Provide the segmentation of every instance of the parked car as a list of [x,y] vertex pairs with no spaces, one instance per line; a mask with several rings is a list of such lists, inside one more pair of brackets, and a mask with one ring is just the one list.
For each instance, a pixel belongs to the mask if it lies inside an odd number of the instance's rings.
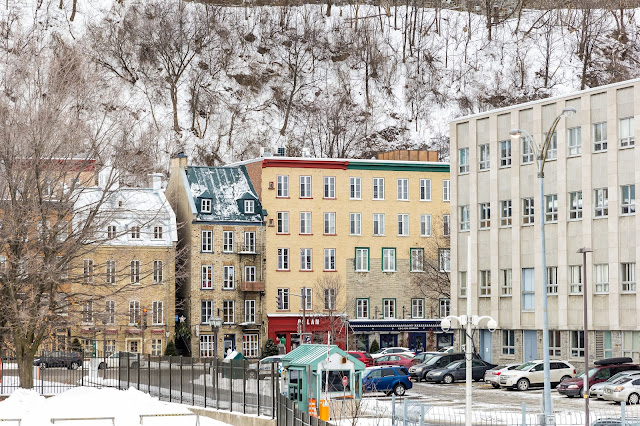
[[[118,368],[122,365],[124,367],[128,364],[130,368],[138,368],[138,353],[127,352],[121,351],[112,354],[99,363],[98,367],[99,369],[114,368]],[[140,366],[145,368],[148,364],[144,355],[140,354]]]
[[[605,418],[603,419],[599,419],[592,423],[591,426],[623,426],[622,418]],[[625,418],[624,426],[640,426],[640,418]]]
[[454,353],[454,347],[452,346],[446,346],[448,347],[443,347],[438,350],[438,352],[443,353]]
[[460,360],[464,360],[466,354],[460,353],[451,354],[443,353],[430,358],[426,362],[410,367],[409,370],[410,376],[418,381],[422,380],[426,380],[427,373],[433,369],[442,368],[454,361]]
[[[455,361],[443,368],[431,370],[427,373],[426,380],[432,382],[450,384],[457,380],[466,380],[466,360],[461,360],[459,361]],[[483,379],[486,371],[496,366],[479,359],[473,359],[471,368],[472,370],[472,379],[476,381]]]
[[353,356],[355,358],[364,363],[366,367],[369,367],[374,365],[374,360],[371,355],[367,352],[361,351],[349,351],[348,354]]
[[82,365],[82,354],[79,352],[54,351],[50,352],[43,352],[40,357],[34,358],[33,365],[41,368],[62,367],[75,370]]
[[[631,358],[625,357],[623,358],[612,358],[595,361],[593,366],[588,372],[588,383],[589,387],[594,384],[603,382],[621,371],[632,370],[640,370],[640,366],[633,364]],[[565,395],[570,398],[577,396],[584,397],[584,372],[580,372],[575,378],[569,379],[558,385],[556,389],[560,394]]]
[[374,365],[379,366],[384,365],[388,365],[401,366],[409,369],[410,367],[419,363],[420,362],[413,357],[401,354],[394,354],[392,355],[386,355],[378,358],[374,360]]
[[404,355],[415,356],[415,352],[412,351],[407,348],[401,347],[390,347],[388,348],[383,348],[376,352],[371,354],[371,355],[374,360],[382,356],[394,354],[399,354]]
[[432,357],[437,355],[441,355],[441,353],[439,352],[422,352],[418,354],[416,354],[415,359],[417,359],[420,363],[424,363],[425,362]]
[[593,399],[604,399],[603,394],[605,386],[609,384],[614,383],[618,380],[624,377],[640,377],[640,371],[636,370],[630,370],[626,371],[620,372],[611,377],[604,382],[597,383],[590,386],[589,393],[589,397]]
[[511,364],[499,365],[493,368],[488,370],[485,372],[484,381],[485,383],[490,384],[495,388],[500,388],[500,382],[499,384],[500,375],[504,372],[509,371],[514,369],[521,364]]
[[260,360],[258,364],[258,369],[260,378],[272,377],[272,370],[275,370],[274,374],[277,378],[280,373],[282,367],[281,360],[283,355],[277,355],[273,356],[266,357]]
[[383,367],[370,367],[365,369],[362,381],[362,386],[364,391],[377,391],[384,392],[388,395],[394,393],[399,396],[404,395],[407,389],[412,389],[412,383],[408,372],[406,368],[397,366],[387,366]]
[[[532,386],[541,386],[544,382],[544,364],[542,360],[534,360],[523,364],[510,371],[500,374],[500,386],[504,388],[515,388],[519,390],[526,391]],[[576,372],[575,367],[566,361],[554,361],[550,361],[550,378],[553,385],[575,376]]]
[[640,404],[640,378],[628,376],[619,379],[615,383],[605,385],[603,395],[604,399],[608,401],[623,402],[627,402],[630,404]]

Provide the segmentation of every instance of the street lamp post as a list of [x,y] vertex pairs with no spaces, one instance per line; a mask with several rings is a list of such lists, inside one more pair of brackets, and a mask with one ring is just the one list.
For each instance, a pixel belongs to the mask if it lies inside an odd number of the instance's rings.
[[218,335],[218,331],[222,324],[222,319],[218,317],[211,318],[210,316],[209,321],[210,326],[211,325],[212,329],[214,332],[214,357],[217,357],[218,354],[217,349]]
[[583,254],[583,283],[582,287],[583,293],[583,310],[584,332],[584,356],[585,362],[583,391],[585,403],[585,425],[589,426],[590,422],[589,421],[589,377],[588,373],[589,369],[588,324],[587,297],[587,258],[586,260],[587,253],[593,252],[592,248],[582,247],[577,252]]
[[577,112],[575,108],[569,107],[565,107],[562,111],[554,120],[541,146],[536,144],[532,135],[527,131],[520,129],[511,130],[510,135],[517,139],[523,137],[537,156],[540,206],[541,240],[542,296],[543,308],[543,353],[544,375],[543,405],[545,417],[545,425],[551,425],[555,424],[551,402],[550,364],[549,347],[548,309],[547,298],[547,277],[546,258],[545,235],[544,188],[543,190],[544,167],[547,157],[548,150],[556,128],[559,122],[562,117],[572,115]]

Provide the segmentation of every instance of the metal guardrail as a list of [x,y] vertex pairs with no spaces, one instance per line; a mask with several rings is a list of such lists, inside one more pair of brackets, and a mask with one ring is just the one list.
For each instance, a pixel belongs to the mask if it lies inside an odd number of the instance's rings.
[[113,425],[115,426],[115,417],[84,417],[82,418],[51,418],[50,420],[52,424],[55,424],[57,420],[58,421],[85,421],[106,420],[111,420]]
[[143,422],[144,418],[151,417],[177,417],[192,416],[196,416],[196,426],[200,426],[200,418],[199,414],[193,413],[175,413],[171,414],[147,414],[139,415],[140,419],[140,420],[139,424],[143,425]]
[[21,423],[22,419],[9,419],[11,418],[4,419],[0,418],[0,422],[17,422],[19,426],[21,425]]

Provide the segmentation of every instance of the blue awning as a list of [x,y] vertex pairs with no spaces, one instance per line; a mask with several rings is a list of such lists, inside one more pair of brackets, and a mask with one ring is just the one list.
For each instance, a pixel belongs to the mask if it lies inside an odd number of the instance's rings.
[[424,320],[349,320],[349,327],[355,332],[391,332],[395,331],[402,332],[428,332],[429,330],[433,330],[433,332],[442,332],[440,319],[426,319]]

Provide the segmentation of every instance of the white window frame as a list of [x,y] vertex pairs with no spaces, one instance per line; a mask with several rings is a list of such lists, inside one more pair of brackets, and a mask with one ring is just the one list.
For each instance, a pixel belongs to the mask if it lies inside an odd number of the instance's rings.
[[[550,161],[558,159],[557,158],[557,131],[554,131],[551,137],[550,143],[547,152],[546,161]],[[543,141],[546,140],[547,134],[547,132],[543,132]]]
[[300,248],[300,271],[313,271],[313,254],[311,248]]
[[287,211],[281,211],[277,212],[277,224],[276,233],[279,234],[289,234],[289,212]]
[[621,215],[635,215],[635,184],[631,184],[627,185],[621,185],[621,199],[620,203],[621,207]]
[[360,200],[362,199],[361,195],[361,178],[359,177],[350,177],[350,199],[353,200]]
[[594,190],[594,218],[604,218],[608,217],[608,188],[599,188]]
[[438,251],[438,268],[439,272],[451,272],[451,259],[450,248],[440,248]]
[[289,310],[289,304],[290,300],[289,293],[289,288],[278,288],[276,293],[280,296],[281,300],[281,307],[277,307],[278,310]]
[[567,128],[567,139],[568,155],[569,157],[580,156],[581,154],[581,126],[576,126],[578,127]]
[[383,318],[386,319],[395,319],[396,317],[396,299],[392,299],[387,298],[383,299]]
[[530,225],[534,224],[535,220],[535,202],[533,197],[527,197],[522,199],[522,225]]
[[594,264],[594,274],[593,278],[594,288],[594,294],[605,294],[609,293],[609,269],[608,264],[604,263],[605,264]]
[[336,271],[336,249],[334,248],[325,248],[324,251],[324,271]]
[[369,248],[359,247],[355,247],[355,263],[354,268],[356,272],[367,272],[370,270],[369,259]]
[[373,178],[373,200],[383,200],[385,199],[385,195],[384,178]]
[[550,194],[545,196],[545,222],[550,223],[554,223],[558,221],[558,198],[557,194]]
[[491,297],[491,270],[479,270],[479,297]]
[[383,272],[396,272],[396,248],[382,248],[382,268]]
[[406,178],[398,178],[397,181],[397,200],[400,201],[408,201],[409,199],[409,180]]
[[141,264],[140,260],[131,260],[130,265],[130,283],[133,284],[137,284],[135,285],[141,284]]
[[211,230],[202,230],[201,233],[201,251],[209,253],[213,251],[213,231]]
[[483,144],[478,146],[479,167],[479,171],[485,171],[490,170],[490,144]]
[[254,214],[255,212],[255,201],[253,200],[244,200],[244,213],[247,214]]
[[277,198],[288,198],[289,196],[289,176],[287,175],[277,175],[276,180],[277,184],[276,195]]
[[583,198],[582,195],[582,191],[573,191],[569,193],[569,220],[582,220],[582,209],[583,207],[582,202]]
[[491,224],[491,214],[490,203],[479,203],[479,229],[489,229]]
[[398,231],[397,235],[400,236],[409,236],[409,214],[398,214],[397,217]]
[[362,233],[362,214],[360,213],[350,213],[350,235],[361,235]]
[[246,299],[244,305],[244,322],[246,323],[255,324],[256,322],[256,300],[254,299]]
[[327,311],[332,311],[336,310],[337,298],[337,288],[325,288],[324,291],[323,305],[323,309]]
[[549,330],[549,355],[552,357],[561,357],[561,331],[557,330]]
[[622,340],[622,356],[631,358],[635,361],[639,358],[640,354],[640,332],[634,330],[632,331],[623,331]]
[[299,216],[300,220],[300,224],[299,233],[302,235],[311,235],[312,233],[312,213],[307,211],[302,211],[304,212],[300,212]]
[[256,232],[254,231],[245,231],[244,234],[244,243],[243,252],[248,253],[256,253]]
[[164,305],[163,301],[153,301],[152,304],[152,322],[151,320],[152,325],[163,325],[164,323]]
[[510,167],[512,162],[512,149],[511,140],[503,140],[499,141],[500,149],[500,167],[502,168],[506,167]]
[[244,267],[244,282],[256,282],[256,266],[252,265],[250,265]]
[[223,324],[235,324],[235,300],[223,300],[222,304],[223,316]]
[[[593,146],[593,153],[603,152],[607,152],[607,123],[605,120],[604,122],[594,123],[592,124]],[[598,133],[601,136],[598,139]]]
[[500,269],[500,297],[508,297],[512,296],[512,268],[506,269]]
[[324,176],[323,179],[324,184],[323,187],[324,191],[323,192],[323,198],[328,199],[335,199],[336,197],[335,188],[335,184],[336,180],[335,176]]
[[619,136],[620,148],[627,148],[635,146],[635,142],[634,133],[635,135],[634,126],[634,117],[619,118]]
[[163,237],[163,226],[154,226],[154,239],[162,239]]
[[410,248],[410,272],[424,272],[424,248]]
[[420,217],[420,236],[423,237],[428,237],[432,236],[432,215],[430,214],[422,214]]
[[502,329],[501,333],[502,339],[501,337],[502,346],[501,344],[502,355],[515,355],[515,330],[508,330]]
[[202,199],[201,200],[201,204],[200,209],[201,213],[211,213],[212,207],[212,201],[213,200],[204,198]]
[[336,213],[334,212],[325,212],[323,216],[324,216],[324,225],[323,234],[326,235],[336,235]]
[[442,182],[443,190],[443,194],[442,201],[445,202],[450,202],[450,180],[445,178]]
[[228,266],[223,266],[223,283],[222,290],[233,290],[235,287],[235,267],[230,265],[226,265]]
[[439,301],[439,317],[442,318],[449,316],[451,311],[451,300],[448,298],[440,298]]
[[450,236],[451,227],[450,224],[450,215],[448,214],[446,214],[442,216],[443,222],[443,236],[446,237]]
[[573,358],[584,358],[584,331],[580,330],[572,330],[568,333],[570,333],[570,356]]
[[215,339],[214,335],[200,334],[199,339],[199,354],[201,358],[208,358],[215,357]]
[[367,298],[357,298],[356,301],[356,318],[359,319],[369,319],[369,299]]
[[423,319],[425,316],[425,302],[423,298],[412,298],[411,301],[411,318],[414,319]]
[[468,147],[466,148],[462,148],[458,150],[458,156],[459,174],[465,174],[469,173],[469,149]]
[[299,198],[312,198],[312,176],[302,175],[299,178],[300,184],[299,189],[300,191]]
[[512,200],[501,200],[500,217],[500,227],[512,227]]
[[106,300],[105,307],[105,324],[108,325],[114,325],[116,322],[115,317],[116,319],[116,304],[115,300]]
[[129,303],[129,326],[133,326],[138,324],[140,320],[141,311],[140,306],[140,301],[138,300],[130,300]]
[[201,289],[213,289],[213,265],[201,265]]
[[557,266],[547,266],[547,295],[558,295],[558,270]]
[[524,137],[520,138],[521,142],[521,165],[529,164],[533,163],[534,157],[534,151],[531,143],[528,138]]
[[163,283],[164,275],[164,268],[163,261],[161,260],[154,260],[153,263],[153,284],[161,284]]
[[259,357],[259,335],[256,333],[243,333],[242,338],[242,352],[245,357],[250,358],[255,358]]
[[578,295],[583,293],[583,287],[582,276],[583,278],[582,269],[582,265],[569,265],[569,295]]
[[636,293],[636,270],[636,262],[627,263],[629,262],[621,262],[621,273],[620,277],[621,287],[621,293]]
[[223,253],[233,253],[234,249],[234,236],[235,232],[233,231],[223,231]]
[[459,206],[460,221],[459,226],[459,230],[462,232],[471,230],[470,229],[470,207],[469,205]]
[[278,248],[277,251],[277,270],[286,271],[290,270],[289,248]]
[[467,296],[468,278],[467,271],[459,271],[458,278],[459,299],[460,298],[466,298]]
[[432,199],[431,188],[431,179],[420,179],[419,184],[420,182],[420,201],[431,201]]
[[214,313],[214,301],[210,299],[201,299],[200,304],[201,309],[200,310],[200,324],[208,324],[214,316],[213,311]]
[[94,282],[94,261],[91,259],[84,259],[83,262],[83,280],[84,284],[93,284]]
[[383,213],[373,213],[373,235],[376,236],[384,236],[385,234],[385,214]]

